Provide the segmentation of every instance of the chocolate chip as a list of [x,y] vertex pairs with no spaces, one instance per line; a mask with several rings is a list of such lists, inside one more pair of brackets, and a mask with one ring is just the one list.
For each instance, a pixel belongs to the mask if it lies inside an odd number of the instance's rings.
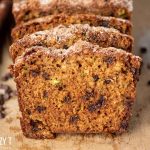
[[107,79],[103,82],[106,84],[110,84],[111,82],[111,80],[109,79]]
[[147,53],[147,48],[145,47],[141,47],[140,50],[141,53],[143,54]]
[[10,97],[13,97],[18,95],[18,92],[15,90],[10,93]]
[[124,70],[122,67],[121,72],[126,75],[127,75],[127,70]]
[[45,80],[49,80],[50,78],[48,73],[44,72],[42,75],[42,76]]
[[4,97],[1,93],[0,96],[0,105],[4,105]]
[[88,110],[91,112],[93,112],[100,108],[104,105],[105,101],[105,100],[104,96],[100,96],[100,98],[95,104],[91,104],[88,106]]
[[[25,16],[28,16],[30,14],[30,10],[28,10],[25,12]],[[25,19],[25,18],[24,17],[24,19]]]
[[80,62],[80,61],[75,62],[78,64],[79,68],[83,67],[82,66]]
[[36,110],[40,113],[46,110],[46,107],[42,106],[37,106]]
[[134,69],[132,66],[131,71],[134,77],[137,81],[139,81],[139,77],[140,73],[139,69],[135,68]]
[[3,99],[6,100],[7,100],[11,98],[10,94],[12,93],[12,89],[7,85],[2,84],[0,85],[1,95],[1,99],[3,94]]
[[[94,42],[97,42],[97,35],[92,33],[89,33],[89,34],[92,34],[90,35],[89,40],[91,43],[93,39]],[[101,37],[101,38],[103,38]],[[103,40],[101,39],[101,40]]]
[[61,91],[65,88],[62,86],[58,86],[58,90]]
[[98,75],[94,75],[93,78],[94,82],[97,82],[99,80],[99,76]]
[[88,107],[88,111],[92,112],[96,111],[96,107],[95,104],[90,104]]
[[100,25],[104,27],[109,27],[109,25],[108,21],[102,21]]
[[125,130],[128,128],[128,122],[127,121],[123,121],[121,124],[121,128]]
[[24,57],[28,57],[27,56],[32,54],[36,52],[36,49],[32,49],[32,50],[26,52],[24,56]]
[[57,85],[59,91],[61,91],[66,88],[66,85],[58,84],[60,85]]
[[104,105],[105,101],[105,97],[104,96],[100,96],[100,97],[96,104],[96,107],[99,108],[103,105]]
[[79,64],[79,68],[83,67],[81,66],[83,65]]
[[5,101],[10,99],[10,94],[9,93],[5,93],[3,96],[3,97]]
[[68,49],[69,48],[68,45],[64,45],[63,48],[64,49]]
[[60,68],[62,66],[60,64],[56,64],[56,66]]
[[150,79],[147,83],[148,86],[150,86]]
[[98,65],[98,68],[101,68],[101,65]]
[[5,118],[5,114],[2,112],[0,112],[0,119],[1,119]]
[[38,127],[34,121],[30,121],[30,125],[32,126],[32,130],[36,132],[37,131],[40,129]]
[[82,97],[84,100],[88,100],[92,97],[94,97],[94,91],[86,91],[84,96]]
[[4,84],[0,84],[0,89],[4,90],[4,93],[11,93],[12,92],[12,88],[11,90],[10,86]]
[[12,78],[12,74],[9,72],[7,73],[3,76],[2,76],[1,80],[2,78],[2,81],[6,81]]
[[60,85],[58,88],[59,91],[62,91],[63,89],[62,85],[61,87]]
[[10,99],[11,96],[9,95],[12,93],[12,89],[7,85],[3,84],[0,84],[0,118],[4,118],[5,116],[4,112],[3,111],[5,110],[3,106],[6,100]]
[[43,98],[48,98],[49,97],[49,93],[47,91],[43,91]]
[[86,36],[86,31],[84,31],[80,34],[82,34],[82,36]]
[[27,114],[30,115],[31,115],[31,110],[27,109],[26,110]]
[[78,119],[79,121],[79,116],[78,115],[74,115],[70,117],[69,122],[72,123],[77,123]]
[[32,76],[32,77],[36,77],[40,75],[40,71],[38,70],[32,70],[30,71]]
[[131,106],[132,107],[134,100],[132,98],[128,97],[127,96],[124,102],[125,106],[126,105],[129,110],[130,110]]
[[41,124],[41,122],[37,120],[33,121],[35,120],[30,120],[30,124],[32,128],[33,131],[39,131],[40,129],[39,127],[38,129],[38,124]]
[[5,109],[1,104],[0,107],[0,112],[4,111]]
[[60,37],[56,35],[56,41],[60,41],[62,39]]
[[71,101],[71,96],[69,92],[64,98],[63,101],[65,103],[70,103]]
[[104,59],[104,63],[105,62],[109,65],[111,65],[115,60],[115,58],[111,57],[107,57]]
[[43,43],[41,42],[37,43],[36,42],[36,46],[43,46]]

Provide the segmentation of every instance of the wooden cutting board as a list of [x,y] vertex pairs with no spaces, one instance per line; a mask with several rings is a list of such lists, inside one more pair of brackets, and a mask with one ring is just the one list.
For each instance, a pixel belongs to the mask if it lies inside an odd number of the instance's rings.
[[[19,112],[18,108],[17,97],[10,100],[5,104],[7,115],[5,119],[0,119],[0,150],[150,150],[150,86],[147,85],[148,80],[150,80],[150,70],[146,68],[148,61],[150,64],[150,12],[149,14],[150,0],[136,0],[133,20],[134,22],[134,35],[136,39],[135,42],[135,53],[140,56],[139,49],[141,46],[145,46],[148,48],[148,52],[142,56],[144,60],[144,66],[142,70],[142,74],[138,85],[137,92],[137,100],[133,111],[133,115],[131,119],[130,127],[128,132],[118,137],[112,138],[114,137],[107,137],[103,135],[92,135],[94,134],[86,135],[78,135],[60,134],[56,139],[50,140],[38,140],[28,139],[23,136],[20,128],[19,117]],[[0,66],[0,76],[7,72],[7,68],[11,62],[8,53],[8,46],[6,45],[4,54],[3,59],[3,65]],[[4,83],[11,85],[11,87],[15,88],[15,83],[11,80]],[[5,146],[3,145],[2,138],[6,140]]]

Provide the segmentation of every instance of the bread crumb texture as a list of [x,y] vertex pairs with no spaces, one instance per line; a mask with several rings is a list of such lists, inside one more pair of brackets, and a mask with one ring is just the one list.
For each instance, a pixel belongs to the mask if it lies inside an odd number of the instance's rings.
[[11,66],[11,71],[15,78],[17,85],[20,109],[22,113],[21,125],[25,136],[32,138],[54,138],[56,133],[99,133],[103,132],[110,133],[122,133],[127,129],[133,103],[135,100],[136,86],[139,76],[139,71],[141,63],[141,59],[133,55],[122,50],[110,47],[108,48],[100,48],[100,47],[84,41],[78,41],[67,49],[45,48],[47,47],[37,46],[29,48],[22,56],[18,57],[14,65]]

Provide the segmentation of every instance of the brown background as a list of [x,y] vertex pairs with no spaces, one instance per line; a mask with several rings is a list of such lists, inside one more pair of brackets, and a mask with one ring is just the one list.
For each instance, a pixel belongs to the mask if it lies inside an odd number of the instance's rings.
[[[148,80],[150,80],[150,70],[146,68],[148,62],[150,63],[150,0],[135,0],[134,5],[135,5],[134,10],[133,22],[134,22],[135,49],[135,53],[143,57],[144,63],[140,80],[137,90],[137,100],[133,112],[133,114],[130,125],[129,132],[124,134],[121,136],[113,138],[111,137],[106,137],[103,135],[58,135],[57,139],[51,140],[36,140],[26,139],[22,134],[19,123],[19,118],[18,120],[19,115],[17,99],[12,99],[7,102],[5,106],[7,113],[7,117],[0,121],[0,137],[12,137],[12,142],[10,146],[8,143],[4,146],[0,146],[0,150],[150,150],[150,86],[147,85]],[[3,55],[3,65],[0,66],[0,75],[3,75],[7,70],[8,66],[11,62],[8,55],[8,47],[6,44],[5,51]],[[146,54],[140,55],[140,47],[147,47],[148,51]],[[15,83],[11,80],[6,83],[9,84],[15,88]]]

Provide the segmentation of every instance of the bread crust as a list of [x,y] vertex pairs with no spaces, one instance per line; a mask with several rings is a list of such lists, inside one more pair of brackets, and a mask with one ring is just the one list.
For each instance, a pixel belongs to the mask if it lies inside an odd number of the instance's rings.
[[38,31],[48,30],[53,28],[61,24],[67,26],[73,24],[80,24],[78,23],[84,24],[88,24],[91,26],[96,26],[94,27],[100,26],[104,27],[113,28],[118,30],[122,33],[126,34],[131,35],[132,25],[130,22],[130,21],[125,20],[112,17],[105,17],[97,15],[93,15],[83,14],[74,15],[70,16],[65,14],[61,14],[59,15],[54,15],[38,18],[27,22],[17,26],[12,30],[12,35],[13,41],[23,38],[26,35],[31,34]]
[[110,1],[102,0],[77,0],[76,2],[71,0],[51,0],[47,1],[39,0],[25,0],[18,2],[14,3],[13,9],[13,13],[17,24],[20,23],[25,22],[32,19],[42,17],[40,16],[45,16],[53,14],[58,14],[63,13],[71,15],[72,14],[93,14],[107,16],[112,16],[121,18],[126,19],[130,19],[133,7],[132,9],[132,0],[120,0],[122,1],[114,0],[108,0]]
[[111,28],[99,27],[90,27],[89,25],[85,24],[84,25],[80,24],[75,24],[77,25],[71,25],[67,27],[61,25],[51,30],[47,30],[39,32],[34,33],[30,35],[25,36],[21,39],[12,44],[10,48],[10,54],[14,62],[16,58],[16,57],[20,55],[24,52],[26,48],[33,46],[42,45],[40,46],[50,47],[50,46],[58,48],[66,47],[66,48],[70,46],[73,43],[81,39],[98,45],[101,47],[112,47],[121,48],[129,52],[132,52],[133,39],[132,37],[125,34],[120,33],[119,31]]

